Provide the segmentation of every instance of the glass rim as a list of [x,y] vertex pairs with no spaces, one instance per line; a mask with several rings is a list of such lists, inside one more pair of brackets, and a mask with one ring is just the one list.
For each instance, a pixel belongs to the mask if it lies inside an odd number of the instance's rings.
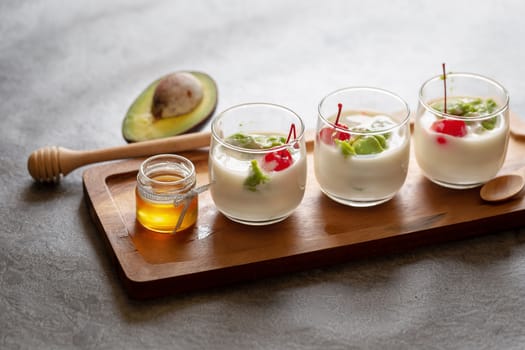
[[423,90],[430,84],[438,80],[442,80],[443,75],[442,74],[434,76],[426,80],[421,86],[419,90],[418,99],[419,103],[429,112],[440,117],[449,119],[467,121],[477,121],[489,119],[499,115],[508,110],[510,98],[508,91],[500,83],[493,79],[476,73],[460,72],[447,73],[447,77],[453,77],[474,78],[486,82],[500,90],[500,91],[504,96],[504,104],[496,110],[491,113],[480,116],[459,116],[439,111],[432,108],[427,102],[423,100]]
[[[140,166],[138,176],[142,176],[150,182],[154,184],[166,186],[183,184],[187,182],[192,179],[195,175],[195,167],[193,163],[187,158],[179,155],[171,154],[157,154],[159,155],[152,156],[143,161]],[[145,167],[150,164],[149,163],[162,159],[165,158],[173,163],[182,164],[187,166],[188,174],[180,174],[184,175],[182,179],[171,181],[162,181],[156,180],[147,175],[145,171]],[[161,164],[160,162],[156,164]]]
[[[410,108],[407,102],[397,94],[385,89],[368,86],[357,86],[353,87],[346,87],[335,90],[329,93],[322,98],[318,105],[318,115],[324,123],[331,126],[338,131],[350,133],[358,135],[368,135],[383,134],[402,127],[408,123],[410,119]],[[370,131],[362,131],[345,129],[335,125],[326,118],[321,111],[321,108],[327,98],[339,93],[348,91],[370,91],[387,95],[400,102],[406,112],[400,121],[395,123],[395,125],[382,129]],[[389,116],[386,112],[385,115]]]
[[[245,103],[234,105],[220,112],[213,120],[211,126],[211,134],[214,139],[223,146],[229,149],[244,153],[253,154],[265,154],[271,151],[272,152],[293,147],[297,144],[304,138],[305,130],[305,126],[303,120],[299,115],[289,108],[275,103],[259,102],[251,102],[249,103]],[[226,113],[239,108],[252,107],[256,107],[258,106],[276,108],[289,113],[297,120],[299,125],[295,124],[296,138],[282,145],[263,149],[254,149],[246,148],[226,143],[223,138],[217,135],[216,124],[223,118]]]

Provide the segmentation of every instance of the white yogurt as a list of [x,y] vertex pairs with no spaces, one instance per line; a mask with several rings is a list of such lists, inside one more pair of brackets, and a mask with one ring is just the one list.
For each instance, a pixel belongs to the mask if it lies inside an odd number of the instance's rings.
[[[255,158],[241,159],[221,145],[214,148],[209,162],[210,178],[213,183],[210,189],[215,204],[218,210],[233,220],[247,222],[254,224],[283,219],[292,213],[301,202],[304,194],[306,181],[306,156],[303,150],[292,150],[293,163],[287,168],[279,171],[272,171],[268,172],[261,168],[265,175],[269,177],[268,181],[257,186],[255,192],[249,189],[243,184],[250,173],[250,162]],[[263,155],[257,159],[259,165],[263,164]]]
[[508,141],[508,123],[502,115],[498,116],[494,129],[490,130],[482,128],[479,122],[475,122],[467,126],[467,134],[462,137],[458,137],[436,132],[431,129],[432,124],[439,119],[432,113],[427,111],[415,121],[414,138],[415,155],[419,166],[429,179],[449,187],[467,187],[484,183],[496,175],[504,162]]
[[[328,144],[320,140],[318,132],[316,139],[314,154],[314,166],[316,177],[323,191],[335,200],[345,204],[365,206],[369,203],[379,203],[387,200],[394,196],[404,183],[408,171],[410,140],[406,126],[399,128],[394,128],[387,140],[387,148],[380,153],[364,155],[344,155],[337,144]],[[341,118],[341,122],[351,128],[363,128],[374,129],[387,127],[396,124],[390,117],[382,115],[351,114]]]

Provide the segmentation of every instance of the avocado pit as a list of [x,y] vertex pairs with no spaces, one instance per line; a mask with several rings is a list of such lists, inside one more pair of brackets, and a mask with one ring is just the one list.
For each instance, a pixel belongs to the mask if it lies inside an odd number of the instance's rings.
[[203,89],[199,80],[192,74],[185,72],[177,72],[168,75],[161,79],[155,90],[152,103],[151,113],[156,118],[168,118],[183,115],[189,113],[196,108],[203,98]]

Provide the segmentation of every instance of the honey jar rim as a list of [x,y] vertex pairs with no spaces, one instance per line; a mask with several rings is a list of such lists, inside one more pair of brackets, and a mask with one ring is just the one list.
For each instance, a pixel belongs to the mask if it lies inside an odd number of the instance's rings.
[[[179,155],[171,154],[160,154],[148,158],[142,162],[139,168],[138,177],[146,178],[148,182],[161,185],[175,185],[183,183],[190,181],[194,182],[195,178],[195,167],[193,163],[187,158]],[[176,173],[182,177],[176,180],[170,181],[160,181],[150,177],[145,169],[148,166],[160,166],[169,164],[170,163],[177,164],[183,171]],[[161,162],[162,158],[167,160],[165,162]]]

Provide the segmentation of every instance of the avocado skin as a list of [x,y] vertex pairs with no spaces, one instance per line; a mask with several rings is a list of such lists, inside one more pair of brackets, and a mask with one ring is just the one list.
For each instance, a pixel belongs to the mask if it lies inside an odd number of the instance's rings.
[[208,118],[212,116],[216,108],[218,99],[218,92],[217,85],[213,79],[206,73],[194,71],[186,72],[192,74],[201,82],[203,90],[203,99],[194,110],[186,114],[170,118],[158,119],[153,116],[151,112],[151,108],[155,89],[162,77],[150,84],[135,100],[129,108],[123,121],[122,128],[122,132],[124,139],[128,142],[135,142],[163,138],[177,135],[189,132],[198,129]]

